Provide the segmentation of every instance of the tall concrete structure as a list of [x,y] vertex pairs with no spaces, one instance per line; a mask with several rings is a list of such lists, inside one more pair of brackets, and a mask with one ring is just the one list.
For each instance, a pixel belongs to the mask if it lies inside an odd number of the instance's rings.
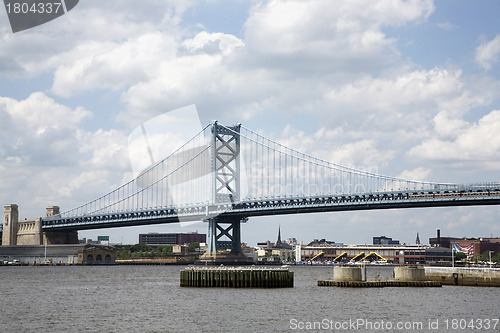
[[[78,238],[77,231],[60,231],[42,232],[42,218],[39,217],[31,220],[25,220],[19,221],[19,214],[18,205],[14,204],[9,204],[4,206],[4,219],[2,241],[2,245],[25,245],[62,244],[78,244]],[[59,214],[59,206],[49,206],[46,210],[46,216],[51,216]]]
[[17,236],[17,241],[15,245],[41,245],[42,239],[42,228],[41,230],[42,223],[41,218],[37,218],[32,220],[28,220],[18,221]]
[[[79,243],[78,239],[78,235],[77,231],[48,231],[43,233],[44,237],[45,237],[44,241],[49,245],[62,244],[77,244]],[[60,213],[60,208],[57,206],[50,206],[46,208],[46,215],[47,217],[56,215]]]
[[18,207],[16,204],[9,204],[4,206],[4,219],[3,226],[2,245],[17,245],[17,241],[18,217],[19,216]]

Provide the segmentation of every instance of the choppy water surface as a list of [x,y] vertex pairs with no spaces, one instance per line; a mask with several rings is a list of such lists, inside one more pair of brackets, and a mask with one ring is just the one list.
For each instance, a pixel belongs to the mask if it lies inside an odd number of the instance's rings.
[[[64,267],[0,267],[0,292],[2,305],[0,309],[0,332],[265,332],[308,331],[444,332],[500,331],[500,323],[493,329],[496,319],[500,318],[500,288],[461,287],[445,286],[441,288],[372,288],[360,289],[325,287],[318,287],[316,281],[331,278],[333,267],[290,267],[295,273],[295,287],[286,289],[220,289],[180,288],[179,283],[179,271],[183,266],[68,266]],[[368,269],[368,279],[392,277],[392,268],[378,267]],[[489,330],[485,330],[489,322]]]

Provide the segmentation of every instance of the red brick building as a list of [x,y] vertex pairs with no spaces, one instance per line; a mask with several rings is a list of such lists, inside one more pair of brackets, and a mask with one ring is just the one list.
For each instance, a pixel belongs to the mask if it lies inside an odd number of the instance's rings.
[[195,242],[202,243],[206,243],[206,234],[200,234],[196,233],[157,233],[139,234],[139,244],[158,245],[181,245],[190,244]]

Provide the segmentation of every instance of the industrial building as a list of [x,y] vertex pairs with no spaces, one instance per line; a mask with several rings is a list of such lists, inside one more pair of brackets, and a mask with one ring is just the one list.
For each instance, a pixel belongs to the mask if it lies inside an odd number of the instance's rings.
[[392,238],[384,236],[380,236],[378,237],[373,237],[373,245],[398,245],[400,244],[399,240],[393,240]]
[[451,249],[439,248],[431,248],[420,245],[339,245],[309,246],[297,245],[295,252],[296,262],[316,261],[355,262],[364,260],[392,264],[413,264],[436,263],[442,261],[452,261]]
[[189,244],[197,242],[201,244],[202,243],[206,243],[206,234],[199,234],[196,232],[191,233],[157,233],[139,234],[139,244],[156,245],[182,245]]
[[463,252],[467,252],[466,254],[469,256],[479,255],[486,252],[492,252],[494,256],[500,252],[500,238],[488,238],[484,237],[478,238],[470,238],[462,237],[464,238],[450,237],[442,237],[441,234],[440,229],[437,229],[437,234],[435,238],[429,238],[429,243],[431,247],[442,247],[451,249],[453,247],[458,251]]
[[105,264],[114,263],[115,259],[115,251],[113,247],[93,244],[70,244],[68,245],[24,245],[0,246],[0,260],[1,264],[7,264],[11,263],[29,265],[53,264],[62,265],[85,264]]

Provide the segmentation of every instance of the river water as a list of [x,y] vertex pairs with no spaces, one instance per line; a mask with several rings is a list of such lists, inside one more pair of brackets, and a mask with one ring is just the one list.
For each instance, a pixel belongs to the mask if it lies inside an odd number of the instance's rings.
[[[292,266],[295,276],[294,288],[278,289],[260,289],[180,288],[179,283],[179,272],[184,266],[91,266],[11,267],[0,267],[0,332],[295,332],[333,331],[338,332],[443,332],[500,331],[500,288],[444,286],[440,288],[353,288],[318,287],[316,281],[332,278],[333,267],[321,266]],[[368,280],[392,278],[392,267],[370,267],[367,272]]]

